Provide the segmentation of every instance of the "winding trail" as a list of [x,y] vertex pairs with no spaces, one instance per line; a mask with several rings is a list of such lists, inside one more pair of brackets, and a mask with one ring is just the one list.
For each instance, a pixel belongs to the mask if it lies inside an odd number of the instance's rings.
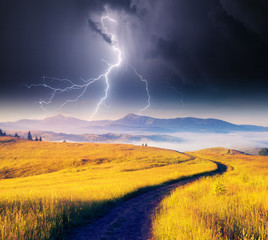
[[[153,239],[151,219],[156,209],[162,200],[173,190],[178,187],[194,181],[204,176],[211,176],[224,173],[227,169],[227,166],[221,163],[209,160],[217,164],[217,169],[213,171],[200,174],[198,174],[186,180],[179,180],[175,183],[165,185],[133,198],[126,201],[120,205],[112,209],[108,214],[92,223],[85,226],[74,229],[70,237],[73,240],[146,240]],[[190,155],[188,155],[194,159],[196,158]]]

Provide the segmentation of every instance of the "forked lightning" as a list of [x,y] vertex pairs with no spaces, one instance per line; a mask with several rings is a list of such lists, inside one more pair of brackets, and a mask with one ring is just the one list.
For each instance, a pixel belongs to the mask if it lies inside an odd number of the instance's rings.
[[[102,104],[105,104],[105,100],[107,99],[110,86],[109,76],[112,71],[120,66],[122,62],[122,53],[119,47],[114,34],[108,31],[107,25],[106,27],[105,22],[106,20],[112,23],[117,24],[116,20],[108,16],[103,16],[101,19],[101,24],[103,32],[110,38],[111,42],[111,46],[114,53],[117,57],[117,61],[112,64],[104,60],[108,66],[104,73],[100,74],[98,77],[85,80],[81,78],[82,84],[77,84],[72,81],[68,79],[64,79],[52,77],[48,77],[44,76],[43,79],[43,83],[37,84],[24,85],[28,88],[37,87],[42,87],[50,89],[51,91],[49,98],[46,100],[40,100],[39,103],[41,107],[44,111],[49,111],[48,106],[52,104],[54,99],[56,95],[60,94],[74,90],[82,90],[79,94],[72,99],[68,99],[63,103],[54,108],[54,112],[58,110],[68,103],[78,101],[85,93],[89,86],[98,81],[104,78],[106,86],[104,90],[104,95],[99,101],[95,109],[91,114],[90,119],[94,117],[99,110]],[[146,90],[147,96],[147,104],[144,108],[139,111],[139,114],[144,111],[148,109],[150,105],[150,94],[147,80],[142,77],[136,70],[133,66],[132,68],[133,70],[140,80],[145,83]],[[55,82],[59,82],[65,85],[65,87],[53,87],[53,85],[48,83],[48,80]]]

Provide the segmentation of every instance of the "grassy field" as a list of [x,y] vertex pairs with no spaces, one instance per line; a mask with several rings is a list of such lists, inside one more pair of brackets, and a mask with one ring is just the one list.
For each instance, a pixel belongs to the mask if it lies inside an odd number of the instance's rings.
[[103,214],[117,203],[151,187],[179,178],[216,169],[216,165],[210,161],[202,159],[190,160],[189,156],[177,152],[155,148],[117,144],[87,144],[36,142],[5,137],[0,137],[0,144],[0,239],[62,239],[66,230],[73,226],[87,222]]
[[189,153],[192,155],[206,159],[211,159],[222,163],[228,166],[228,171],[221,176],[204,178],[182,188],[177,189],[168,197],[164,200],[155,215],[153,222],[153,230],[155,239],[162,240],[177,239],[184,240],[193,239],[205,240],[209,239],[214,240],[218,239],[225,240],[229,239],[250,240],[263,240],[268,239],[268,157],[253,156],[243,155],[238,152],[221,148],[216,148]]
[[106,168],[110,164],[114,165],[116,163],[121,170],[136,169],[152,168],[180,162],[188,159],[190,157],[171,151],[152,148],[146,148],[139,146],[116,144],[100,144],[64,143],[60,142],[56,143],[46,142],[38,142],[12,138],[8,137],[2,137],[0,140],[1,147],[0,164],[0,179],[6,178],[23,177],[48,173],[71,168],[83,167],[104,166],[105,163]]

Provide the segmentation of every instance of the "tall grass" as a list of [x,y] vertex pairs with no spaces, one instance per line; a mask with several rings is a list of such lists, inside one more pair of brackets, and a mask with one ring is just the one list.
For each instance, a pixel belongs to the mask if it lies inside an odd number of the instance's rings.
[[23,177],[47,173],[83,166],[89,166],[98,168],[100,164],[112,162],[112,164],[118,163],[121,168],[141,169],[177,163],[189,159],[188,156],[173,151],[156,148],[119,144],[70,143],[37,142],[7,137],[0,137],[0,179],[6,178]]
[[[5,177],[20,176],[15,178],[0,180],[0,239],[63,239],[67,228],[90,221],[103,214],[113,205],[148,187],[157,185],[174,179],[216,169],[216,165],[209,161],[199,159],[190,161],[188,156],[172,151],[146,147],[136,147],[131,145],[107,144],[38,143],[25,141],[0,143],[0,167],[7,169],[12,172],[12,175],[1,175]],[[53,165],[53,172],[49,173],[51,161],[54,165],[59,162],[60,167]],[[9,155],[11,163],[7,164]],[[21,171],[20,166],[26,171]],[[80,164],[72,164],[76,161]],[[29,163],[30,167],[26,168]]]
[[220,239],[224,240],[229,239],[248,239],[264,240],[268,238],[268,158],[252,156],[240,155],[235,152],[228,152],[224,149],[214,149],[210,150],[200,151],[191,154],[201,157],[213,159],[229,165],[229,171],[222,176],[210,178],[205,178],[182,188],[179,188],[163,201],[154,218],[153,223],[153,231],[156,239],[198,239],[202,240],[213,239]]

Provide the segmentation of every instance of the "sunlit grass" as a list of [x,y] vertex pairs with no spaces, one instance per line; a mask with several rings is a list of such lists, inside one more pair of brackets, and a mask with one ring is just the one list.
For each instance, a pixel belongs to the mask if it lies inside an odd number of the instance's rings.
[[205,178],[182,188],[179,188],[163,201],[155,216],[153,226],[153,231],[156,239],[196,239],[205,240],[210,239],[214,240],[219,239],[256,239],[261,240],[268,239],[268,157],[262,157],[242,155],[234,151],[219,148],[199,151],[190,154],[201,157],[218,161],[223,163],[229,166],[228,172],[222,176],[210,178]]
[[141,169],[175,163],[186,160],[190,157],[175,152],[156,148],[129,145],[117,144],[98,144],[90,143],[86,144],[80,143],[63,143],[41,142],[29,141],[21,139],[17,139],[6,137],[0,137],[0,144],[1,149],[0,154],[0,178],[10,178],[35,175],[46,173],[54,172],[59,170],[72,168],[82,166],[92,166],[110,162],[120,164],[121,168]]
[[10,138],[0,138],[0,168],[2,172],[2,178],[13,178],[0,180],[0,239],[34,239],[63,238],[67,228],[78,224],[87,222],[103,214],[113,205],[147,188],[172,180],[191,175],[216,169],[216,165],[209,161],[200,159],[188,161],[190,157],[173,151],[155,148],[116,144],[82,144],[60,143],[31,142],[22,140],[9,142]]

